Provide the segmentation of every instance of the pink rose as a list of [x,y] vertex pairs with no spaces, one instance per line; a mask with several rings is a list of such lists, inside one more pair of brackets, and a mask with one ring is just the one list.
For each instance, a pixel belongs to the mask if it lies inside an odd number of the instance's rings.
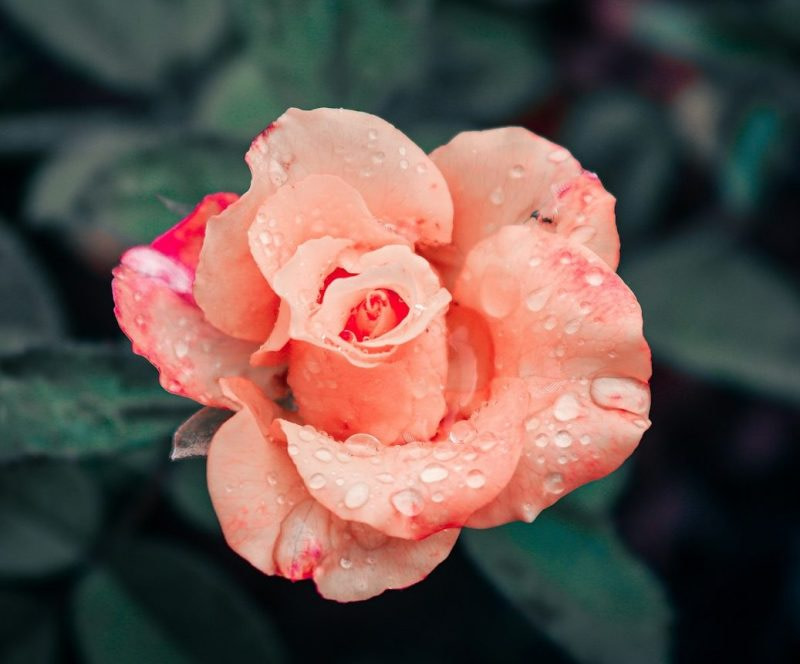
[[[245,195],[219,194],[206,197],[187,218],[147,247],[134,247],[123,256],[113,283],[117,318],[136,350],[158,367],[165,389],[209,405],[238,411],[216,432],[208,452],[208,485],[225,537],[232,548],[261,571],[294,579],[313,578],[323,596],[349,602],[420,581],[449,554],[461,527],[487,528],[515,520],[529,521],[567,492],[616,469],[634,449],[648,425],[650,360],[637,300],[615,273],[619,250],[612,195],[564,149],[520,127],[463,133],[428,156],[393,126],[372,115],[346,110],[290,110],[254,140],[246,156],[253,182]],[[298,408],[290,413],[274,403],[289,389]]]

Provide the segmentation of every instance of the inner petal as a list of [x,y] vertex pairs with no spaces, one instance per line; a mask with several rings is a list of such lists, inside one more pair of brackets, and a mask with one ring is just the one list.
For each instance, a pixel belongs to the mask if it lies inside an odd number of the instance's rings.
[[352,310],[345,327],[339,335],[346,340],[351,340],[351,337],[360,342],[366,339],[375,338],[395,328],[408,314],[409,308],[405,301],[394,290],[381,288],[370,291],[359,305]]

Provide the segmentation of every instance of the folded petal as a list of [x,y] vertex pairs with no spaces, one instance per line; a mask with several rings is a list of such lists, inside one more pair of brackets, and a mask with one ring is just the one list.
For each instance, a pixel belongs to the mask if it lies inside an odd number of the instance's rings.
[[449,242],[452,228],[452,202],[442,175],[426,154],[400,131],[385,121],[373,115],[352,110],[323,108],[307,111],[292,108],[254,140],[246,158],[255,178],[270,181],[276,188],[288,182],[296,182],[311,174],[326,174],[340,177],[360,193],[373,216],[382,222],[393,225],[412,242],[440,244]]
[[303,180],[282,187],[261,206],[249,231],[249,241],[252,254],[262,273],[270,284],[276,272],[291,258],[298,246],[308,240],[326,237],[350,239],[355,248],[370,249],[389,244],[407,244],[406,238],[375,220],[357,190],[338,177],[331,175],[310,175]]
[[401,588],[421,580],[448,555],[458,535],[458,529],[445,530],[419,542],[391,538],[365,525],[342,521],[310,497],[286,453],[285,444],[269,436],[269,423],[279,410],[244,381],[224,384],[229,397],[240,402],[244,407],[219,429],[210,446],[207,464],[209,492],[227,542],[242,557],[266,574],[278,574],[292,580],[313,578],[322,596],[340,601],[367,599],[391,588]]
[[575,487],[612,472],[633,451],[648,425],[650,353],[642,334],[641,310],[633,294],[608,265],[587,248],[536,228],[509,226],[476,245],[469,254],[453,295],[458,303],[484,313],[494,342],[496,375],[519,377],[527,383],[530,400],[527,410],[525,451],[513,479],[495,502],[474,515],[467,525],[484,528],[515,519],[531,520],[541,510]]
[[585,171],[567,150],[523,128],[508,127],[492,130],[463,132],[431,154],[431,158],[437,165],[447,181],[454,203],[453,245],[441,254],[441,265],[446,284],[452,284],[465,257],[473,245],[505,225],[523,223],[543,227],[556,234],[570,237],[575,243],[587,245],[615,270],[618,263],[619,244],[614,215],[614,198],[604,189],[595,175]]
[[384,444],[393,444],[411,439],[429,439],[435,434],[446,410],[443,388],[447,373],[447,354],[445,329],[441,315],[421,334],[398,349],[397,353],[383,363],[367,368],[354,365],[336,351],[297,341],[290,344],[289,372],[287,378],[302,418],[311,425],[335,437],[345,438],[355,433],[366,433],[376,437]]
[[523,443],[524,429],[520,415],[527,411],[528,395],[521,380],[499,382],[494,386],[492,399],[467,420],[462,420],[453,426],[447,439],[436,441],[412,441],[404,445],[384,446],[367,435],[355,435],[342,442],[310,426],[302,426],[283,420],[278,421],[288,441],[287,450],[311,495],[320,503],[342,519],[364,523],[390,536],[406,539],[421,539],[441,530],[461,526],[472,513],[495,498],[506,485],[516,468]]
[[186,265],[149,247],[137,247],[127,251],[114,271],[113,290],[116,316],[122,329],[132,342],[134,352],[144,356],[159,369],[161,383],[166,390],[210,406],[231,407],[231,402],[222,393],[218,383],[219,378],[227,376],[248,376],[270,395],[279,396],[281,391],[277,381],[277,369],[250,367],[249,357],[257,345],[229,337],[206,322],[191,296],[192,274]]
[[205,196],[195,207],[187,217],[151,243],[151,247],[183,264],[194,272],[196,268],[205,235],[206,227],[208,220],[222,211],[238,199],[238,194],[222,192]]

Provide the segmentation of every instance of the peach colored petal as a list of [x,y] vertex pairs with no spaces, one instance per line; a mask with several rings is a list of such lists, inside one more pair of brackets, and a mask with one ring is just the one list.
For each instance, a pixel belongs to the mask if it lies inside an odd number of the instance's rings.
[[[341,353],[352,364],[362,367],[374,366],[390,357],[400,345],[418,336],[449,303],[451,295],[440,285],[438,277],[427,262],[404,245],[390,245],[368,252],[355,251],[352,240],[326,237],[307,241],[300,245],[291,258],[272,278],[275,291],[289,307],[289,312],[284,312],[271,337],[259,352],[275,350],[285,343],[287,337]],[[401,297],[409,308],[409,314],[392,329],[374,339],[348,341],[340,337],[353,308],[373,289],[390,289]],[[322,302],[318,301],[325,279],[337,266],[356,276],[334,280],[325,290]]]
[[454,203],[453,244],[439,258],[446,284],[452,284],[465,257],[473,245],[505,225],[523,223],[545,227],[552,232],[570,237],[574,242],[588,246],[614,269],[618,264],[619,244],[614,215],[615,198],[605,191],[594,175],[585,171],[567,150],[523,128],[509,127],[498,129],[460,133],[446,145],[435,150],[431,155],[447,181]]
[[359,193],[342,179],[332,175],[310,175],[301,181],[282,187],[261,206],[249,231],[249,241],[252,254],[267,281],[271,283],[274,275],[291,257],[299,245],[308,240],[323,237],[343,238],[351,240],[354,246],[361,249],[378,247],[388,244],[406,244],[405,237],[377,222],[372,216]]
[[490,333],[483,317],[473,310],[454,304],[449,307],[447,315],[448,343],[448,369],[445,396],[452,418],[468,416],[488,398],[491,379],[494,374],[494,352]]
[[447,372],[446,336],[441,315],[421,334],[399,348],[396,354],[382,364],[368,368],[353,365],[338,352],[299,341],[291,342],[288,381],[302,417],[305,421],[335,437],[346,438],[353,433],[364,432],[376,437],[385,444],[394,444],[409,439],[429,439],[435,434],[446,411],[443,388]]
[[468,256],[454,294],[459,304],[485,313],[494,342],[496,374],[524,378],[531,398],[526,417],[526,448],[513,479],[492,505],[488,505],[469,520],[469,526],[486,527],[519,518],[530,520],[544,508],[575,487],[612,472],[635,448],[648,425],[649,395],[647,384],[651,370],[650,351],[643,337],[641,311],[635,297],[616,274],[591,251],[564,238],[533,228],[510,226],[476,245]]
[[281,575],[293,581],[313,577],[322,596],[340,601],[367,599],[391,588],[401,588],[421,580],[448,555],[458,535],[458,529],[445,530],[417,543],[391,538],[365,525],[343,521],[314,501],[309,495],[287,455],[285,446],[268,435],[268,424],[279,410],[244,381],[227,381],[224,386],[229,397],[245,406],[218,430],[210,447],[207,464],[209,492],[226,540],[231,548],[262,572]]
[[340,177],[360,193],[373,216],[382,222],[393,225],[411,241],[432,244],[444,244],[450,241],[452,226],[452,202],[442,175],[424,152],[396,128],[376,116],[352,110],[323,108],[307,111],[291,108],[254,140],[246,158],[256,179],[269,181],[275,188],[313,174],[325,174]]
[[152,247],[162,253],[180,262],[194,272],[196,268],[205,235],[206,225],[209,219],[218,214],[238,199],[238,194],[221,192],[205,196],[195,207],[187,217],[151,243]]
[[144,356],[159,369],[161,383],[166,390],[211,406],[230,407],[231,403],[221,392],[218,381],[221,377],[235,375],[248,376],[274,397],[280,395],[276,369],[254,368],[249,365],[249,357],[256,345],[229,337],[207,323],[191,297],[192,272],[185,265],[149,247],[137,247],[127,251],[114,271],[113,289],[116,316],[122,329],[132,342],[134,352]]
[[413,441],[403,445],[383,446],[368,436],[355,436],[342,443],[310,426],[303,427],[283,420],[277,420],[288,440],[287,450],[311,494],[317,501],[343,519],[364,523],[388,535],[405,539],[420,539],[444,529],[460,526],[478,509],[492,500],[504,488],[514,472],[522,448],[524,431],[519,414],[526,412],[528,396],[520,380],[497,383],[493,391],[493,398],[470,418],[455,424],[447,441]]

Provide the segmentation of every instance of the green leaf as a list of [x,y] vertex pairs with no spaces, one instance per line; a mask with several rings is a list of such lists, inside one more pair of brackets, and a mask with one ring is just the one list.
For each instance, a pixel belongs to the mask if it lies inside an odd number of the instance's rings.
[[7,664],[48,664],[56,660],[57,636],[57,627],[53,610],[37,598],[21,593],[0,590],[0,616],[4,617],[0,623],[0,660]]
[[13,463],[0,466],[0,531],[2,535],[0,546],[0,575],[30,576],[58,572],[79,562],[92,542],[100,521],[99,497],[95,486],[83,470],[69,462],[30,461],[23,463]]
[[733,245],[730,239],[720,233],[701,231],[679,237],[647,254],[642,254],[624,270],[624,276],[642,304],[646,335],[657,358],[699,375],[730,382],[796,402],[800,400],[800,345],[797,340],[800,327],[800,297],[797,291],[772,267]]
[[193,402],[166,393],[160,386],[155,372],[147,362],[121,347],[68,346],[33,350],[0,359],[0,429],[4,433],[0,446],[0,460],[28,455],[79,456],[114,452],[135,447],[147,446],[171,434],[192,410]]
[[165,198],[192,206],[208,193],[220,191],[244,191],[250,182],[243,158],[244,147],[183,136],[161,136],[139,131],[108,132],[104,130],[83,137],[59,150],[37,175],[28,197],[27,214],[38,226],[52,227],[65,231],[72,243],[85,250],[101,265],[113,265],[122,249],[133,244],[147,243],[176,223],[178,218],[161,202]]
[[225,10],[221,0],[144,0],[111,3],[101,0],[0,0],[0,7],[20,26],[29,32],[55,56],[64,58],[80,69],[112,86],[138,92],[150,92],[165,82],[166,78],[182,65],[194,62],[209,53],[225,29]]
[[667,662],[669,610],[662,589],[649,571],[625,550],[611,528],[602,521],[583,518],[569,510],[559,510],[557,505],[543,512],[532,525],[516,523],[489,530],[465,530],[462,537],[473,560],[490,580],[529,620],[580,662],[630,664]]
[[274,662],[284,661],[283,649],[275,630],[263,614],[241,590],[218,569],[190,551],[159,542],[133,542],[123,547],[107,566],[96,570],[86,577],[77,588],[73,598],[74,622],[79,648],[89,664],[167,663]]
[[0,353],[17,352],[36,343],[51,342],[64,334],[64,324],[56,299],[53,297],[43,269],[35,263],[24,246],[4,224],[0,223],[0,264],[2,268],[3,278],[0,282],[0,300],[3,304],[0,308]]
[[627,481],[630,471],[630,465],[626,464],[603,478],[588,483],[572,491],[558,502],[558,508],[562,510],[567,509],[595,517],[604,518],[608,517],[616,501],[622,492]]
[[616,213],[621,235],[627,240],[643,233],[654,225],[669,193],[676,170],[675,141],[668,123],[661,112],[640,98],[625,94],[605,92],[585,99],[576,105],[567,118],[561,136],[561,141],[586,168],[597,173],[606,189],[617,197]]
[[498,121],[542,99],[550,90],[552,79],[550,60],[542,44],[528,26],[513,17],[490,11],[475,9],[454,3],[440,7],[436,15],[436,29],[433,39],[435,46],[435,70],[430,89],[425,94],[439,116],[468,118],[484,121]]
[[171,465],[167,489],[167,494],[175,507],[188,521],[202,530],[216,534],[220,534],[220,527],[209,496],[206,477],[206,458],[190,458]]

